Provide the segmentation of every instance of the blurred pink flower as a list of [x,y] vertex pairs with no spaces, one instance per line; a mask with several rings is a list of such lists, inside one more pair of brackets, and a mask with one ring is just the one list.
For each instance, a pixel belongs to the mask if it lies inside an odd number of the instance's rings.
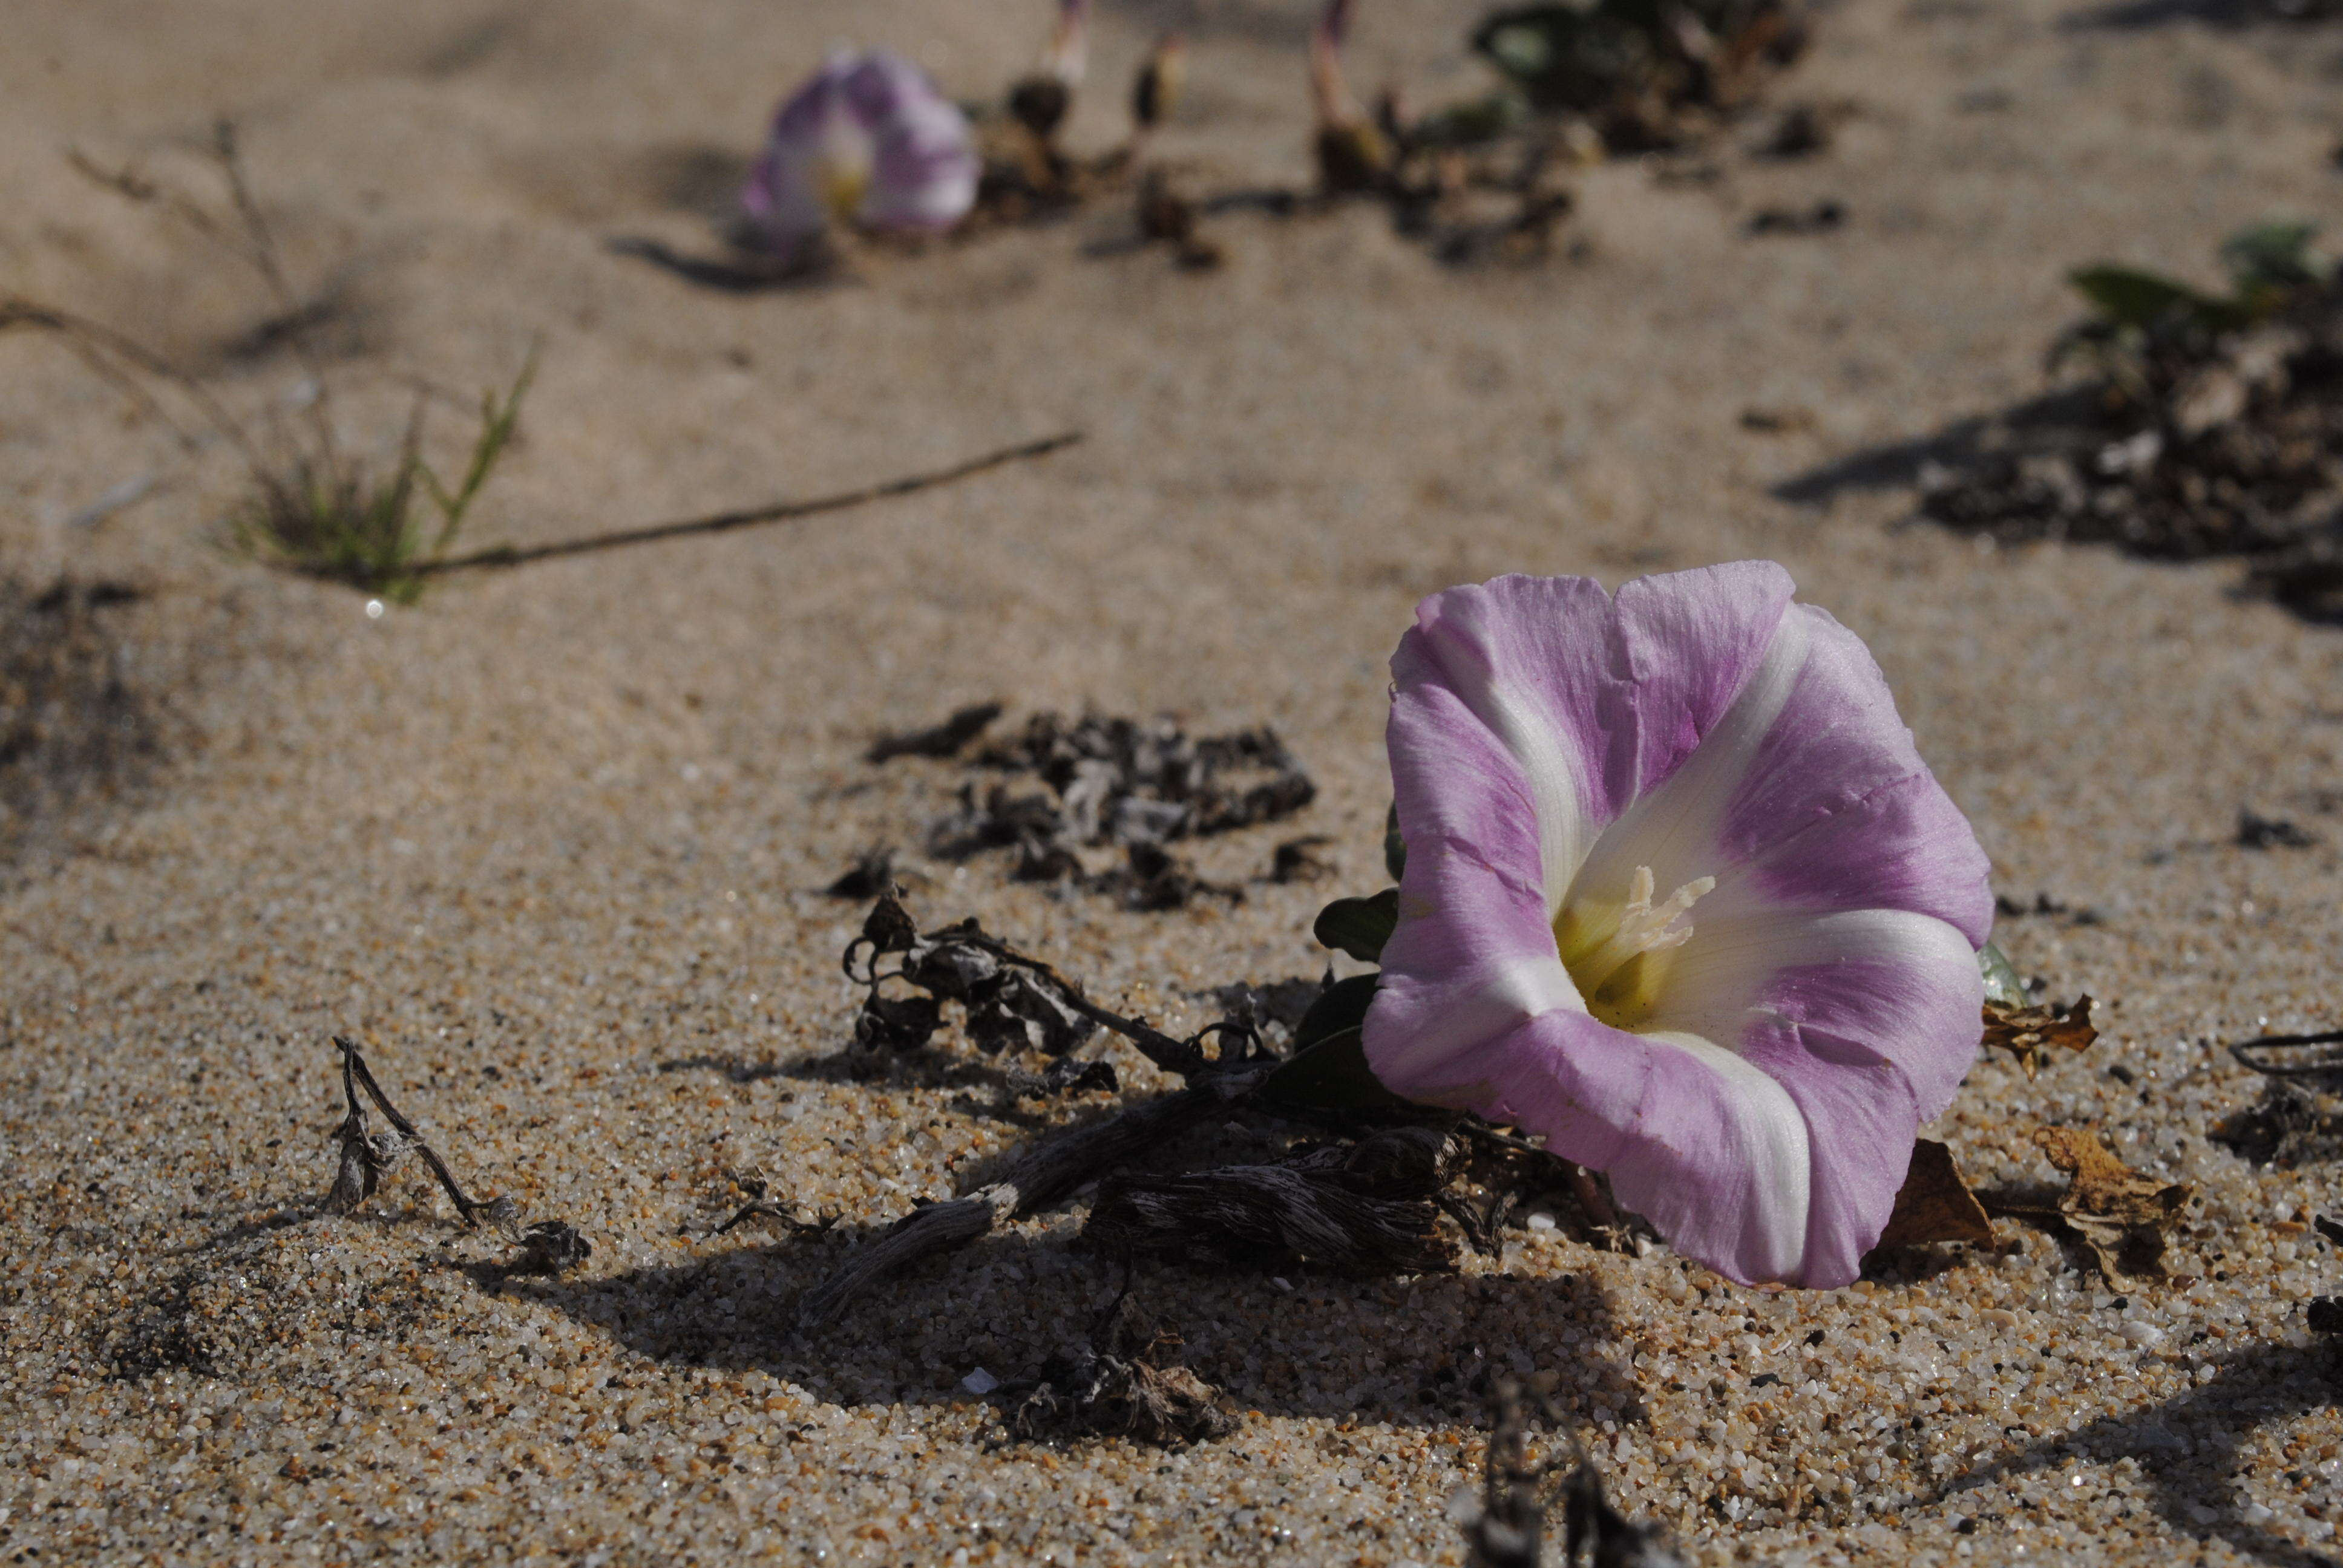
[[841,50],[778,110],[763,152],[741,193],[740,206],[761,243],[781,254],[792,253],[837,221],[876,231],[940,231],[954,226],[973,206],[980,166],[967,121],[915,65],[887,51],[873,49],[859,55]]
[[1607,1172],[1620,1199],[1652,1221],[1677,1250],[1737,1280],[1830,1287],[1850,1282],[1889,1216],[1921,1123],[1945,1110],[1977,1050],[1983,986],[1976,955],[1992,924],[1986,861],[1966,819],[1925,766],[1864,644],[1821,609],[1792,602],[1795,586],[1778,565],[1745,562],[1630,581],[1613,598],[1593,579],[1509,577],[1429,598],[1397,650],[1388,741],[1407,866],[1363,1043],[1373,1070],[1392,1090],[1539,1131],[1561,1156]]

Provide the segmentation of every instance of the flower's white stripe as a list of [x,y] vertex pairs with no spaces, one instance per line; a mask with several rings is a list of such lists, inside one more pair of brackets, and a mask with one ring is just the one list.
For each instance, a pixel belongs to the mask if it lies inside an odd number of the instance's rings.
[[[1738,1165],[1747,1171],[1754,1191],[1748,1201],[1762,1239],[1762,1261],[1752,1266],[1753,1278],[1795,1281],[1803,1272],[1812,1189],[1812,1156],[1806,1120],[1783,1085],[1734,1052],[1694,1033],[1668,1030],[1641,1035],[1652,1046],[1680,1050],[1716,1073],[1725,1085],[1722,1099],[1740,1143]],[[1621,1195],[1634,1205],[1638,1195],[1623,1191]]]
[[[1921,968],[1925,972],[1965,974],[1974,969],[1974,953],[1958,930],[1932,916],[1895,910],[1864,910],[1817,914],[1759,913],[1729,920],[1696,922],[1692,940],[1670,955],[1670,965],[1656,999],[1651,1024],[1655,1028],[1684,1030],[1728,1047],[1738,1045],[1755,1006],[1774,977],[1785,969],[1805,965],[1885,960]],[[1875,1046],[1891,1057],[1897,1041],[1880,1040]]]
[[1442,614],[1483,658],[1442,661],[1453,690],[1508,750],[1523,772],[1537,819],[1546,910],[1549,920],[1561,910],[1563,898],[1585,851],[1591,828],[1584,779],[1566,741],[1534,694],[1513,689],[1500,681],[1484,654],[1500,645],[1500,636],[1483,620],[1479,595],[1455,594],[1444,600]]
[[1763,658],[1735,700],[1692,752],[1667,779],[1633,802],[1596,839],[1578,871],[1570,897],[1616,904],[1622,898],[1638,867],[1650,867],[1659,888],[1675,888],[1701,877],[1729,875],[1718,845],[1724,819],[1765,737],[1778,720],[1806,663],[1810,648],[1809,618],[1795,606],[1783,616]]

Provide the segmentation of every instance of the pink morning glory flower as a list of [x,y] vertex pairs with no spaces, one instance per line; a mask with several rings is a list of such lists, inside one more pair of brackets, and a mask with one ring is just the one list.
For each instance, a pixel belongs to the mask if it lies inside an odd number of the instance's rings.
[[789,255],[822,235],[833,220],[876,231],[936,232],[950,228],[969,212],[975,199],[980,166],[967,119],[917,67],[894,54],[876,49],[859,55],[841,50],[778,110],[764,149],[740,195],[741,206],[759,239],[774,251]]
[[1407,865],[1363,1044],[1374,1074],[1393,1091],[1537,1131],[1562,1156],[1607,1172],[1619,1199],[1648,1218],[1677,1250],[1740,1282],[1847,1284],[1887,1221],[1920,1124],[1945,1110],[1978,1048],[1983,986],[1976,956],[1992,923],[1986,860],[1965,819],[1921,759],[1864,644],[1821,609],[1793,602],[1794,583],[1772,562],[1745,562],[1642,578],[1610,595],[1591,578],[1508,577],[1430,597],[1395,653],[1388,743]]

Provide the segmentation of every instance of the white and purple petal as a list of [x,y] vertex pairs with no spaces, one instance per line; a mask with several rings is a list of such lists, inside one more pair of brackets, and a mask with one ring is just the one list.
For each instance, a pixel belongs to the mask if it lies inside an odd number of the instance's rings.
[[[1510,578],[1433,597],[1396,654],[1390,749],[1408,868],[1365,1045],[1373,1069],[1393,1090],[1512,1120],[1546,1135],[1556,1152],[1599,1169],[1683,1251],[1741,1279],[1843,1283],[1884,1225],[1920,1121],[1941,1111],[1975,1052],[1981,988],[1973,952],[1991,922],[1985,859],[1960,813],[1926,770],[1862,643],[1821,611],[1794,604],[1788,576],[1769,563],[1743,563],[1634,581],[1612,598],[1590,580]],[[1603,973],[1571,975],[1554,931],[1611,921],[1653,889],[1675,888],[1691,929],[1645,944],[1635,1013],[1591,1017],[1582,995]],[[1570,962],[1606,966],[1615,943],[1573,947]]]
[[888,51],[874,49],[866,54],[846,85],[848,98],[874,139],[873,175],[856,218],[874,229],[941,231],[958,223],[974,206],[981,166],[966,117],[915,65]]
[[858,64],[851,54],[837,50],[776,112],[760,155],[739,195],[740,208],[765,246],[785,255],[823,233],[830,221],[832,193],[858,163],[867,170],[870,156],[868,133],[850,111],[845,88]]
[[860,55],[839,50],[776,113],[766,145],[740,195],[741,209],[762,243],[782,255],[794,252],[841,219],[877,230],[940,231],[957,223],[972,207],[980,167],[970,131],[960,110],[941,95],[917,66],[882,49]]

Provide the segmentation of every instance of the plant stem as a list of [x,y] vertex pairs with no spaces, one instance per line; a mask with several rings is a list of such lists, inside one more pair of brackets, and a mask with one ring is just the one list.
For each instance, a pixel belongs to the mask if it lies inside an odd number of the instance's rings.
[[1020,460],[1041,457],[1074,444],[1082,438],[1081,431],[1071,431],[1003,448],[949,467],[811,499],[791,501],[533,547],[498,547],[468,554],[417,562],[407,570],[409,576],[422,578],[465,570],[510,568],[538,561],[692,536],[719,533],[755,525],[792,520],[855,507],[943,485]]

